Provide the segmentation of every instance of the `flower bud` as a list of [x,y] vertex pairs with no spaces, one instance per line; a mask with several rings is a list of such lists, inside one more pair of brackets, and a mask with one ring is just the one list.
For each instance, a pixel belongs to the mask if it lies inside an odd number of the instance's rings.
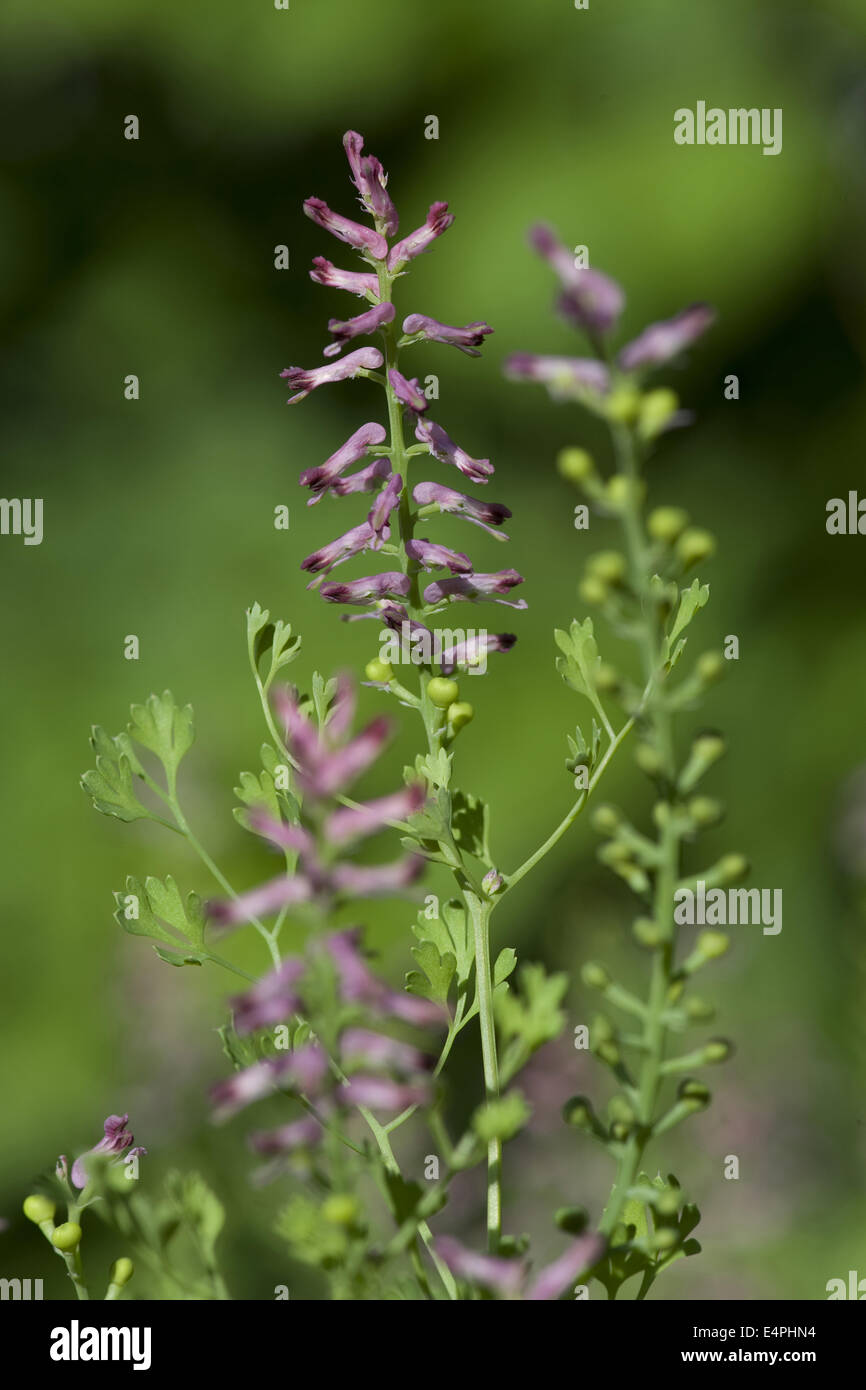
[[645,394],[640,403],[638,422],[638,432],[643,439],[649,440],[661,433],[679,408],[679,399],[675,392],[667,388],[657,388]]
[[696,663],[696,671],[701,681],[705,684],[710,684],[718,680],[724,674],[725,666],[724,658],[717,651],[708,651],[701,654]]
[[621,474],[615,474],[609,481],[605,490],[605,497],[608,504],[613,510],[619,510],[629,504],[637,504],[643,499],[645,488],[641,480],[628,477]]
[[631,1127],[628,1123],[618,1120],[612,1123],[610,1127],[610,1135],[613,1140],[620,1142],[625,1142],[629,1137]]
[[597,962],[585,962],[581,969],[581,978],[584,984],[589,988],[600,990],[604,990],[611,984],[611,977],[605,968]]
[[723,738],[713,734],[700,735],[693,743],[689,757],[680,775],[678,782],[681,791],[688,792],[693,788],[715,762],[721,758],[726,750]]
[[688,813],[698,826],[707,827],[717,823],[721,818],[724,812],[724,808],[720,802],[712,798],[702,796],[698,796],[689,801],[687,808]]
[[119,1287],[125,1286],[131,1279],[134,1273],[134,1265],[132,1260],[127,1257],[120,1257],[112,1264],[109,1277],[110,1283]]
[[697,996],[691,996],[685,1006],[688,1019],[692,1022],[705,1022],[711,1020],[715,1015],[715,1008],[706,1001]]
[[570,482],[579,483],[594,475],[595,471],[595,464],[591,455],[585,450],[575,447],[562,449],[559,453],[556,462],[557,469],[561,476]]
[[635,749],[635,761],[640,769],[647,775],[651,777],[657,777],[661,773],[663,766],[661,756],[653,746],[644,742],[640,742]]
[[688,568],[707,559],[714,553],[716,546],[715,538],[705,530],[694,528],[689,528],[680,536],[676,546],[676,553],[684,567]]
[[487,896],[492,897],[499,892],[503,884],[503,878],[500,872],[494,867],[489,870],[482,879],[482,888]]
[[586,1130],[598,1130],[600,1126],[590,1101],[582,1095],[578,1095],[569,1099],[562,1108],[562,1116],[565,1123],[571,1127]]
[[653,919],[641,917],[633,922],[632,933],[639,944],[650,949],[658,947],[665,939],[664,933]]
[[694,1109],[701,1109],[709,1105],[711,1098],[711,1094],[707,1086],[694,1078],[687,1078],[682,1081],[678,1087],[677,1094],[679,1101],[688,1101]]
[[442,677],[434,677],[427,683],[427,694],[433,705],[440,709],[446,710],[452,704],[458,700],[459,694],[459,685],[455,680]]
[[75,1250],[80,1243],[82,1236],[82,1229],[78,1223],[72,1222],[66,1222],[56,1227],[51,1238],[55,1247],[62,1252],[70,1252]]
[[596,1053],[597,1057],[611,1067],[615,1067],[621,1062],[621,1053],[619,1048],[615,1042],[611,1041],[604,1041],[599,1043],[596,1049]]
[[667,990],[666,997],[669,1004],[676,1004],[682,996],[685,988],[685,981],[681,978],[672,980]]
[[594,575],[587,575],[580,583],[578,587],[578,595],[586,602],[592,604],[600,604],[606,601],[609,591],[606,585]]
[[703,1061],[707,1064],[713,1064],[720,1063],[728,1059],[733,1054],[733,1045],[727,1039],[718,1038],[709,1040],[703,1050]]
[[53,1220],[56,1208],[55,1202],[45,1195],[39,1194],[30,1194],[23,1202],[22,1209],[27,1219],[38,1225]]
[[447,709],[447,719],[452,729],[455,733],[471,722],[474,717],[474,709],[470,703],[463,701],[450,703]]
[[592,816],[593,828],[599,833],[605,835],[611,835],[615,833],[622,819],[616,809],[612,806],[606,804],[597,808]]
[[673,544],[685,529],[689,520],[687,512],[680,508],[671,506],[663,506],[652,510],[647,519],[647,531],[652,539],[667,544]]
[[697,949],[704,958],[709,960],[719,958],[727,952],[730,946],[730,939],[725,933],[714,931],[705,931],[700,934],[697,940]]
[[321,1209],[322,1216],[329,1224],[346,1227],[351,1227],[356,1225],[361,1214],[360,1202],[351,1194],[332,1194],[323,1203]]
[[637,419],[641,406],[641,394],[636,388],[626,385],[621,385],[613,388],[604,401],[604,411],[607,418],[616,423],[630,424]]
[[743,855],[736,853],[731,853],[723,856],[717,865],[713,877],[716,885],[726,885],[739,881],[748,875],[750,867],[749,862]]
[[618,1121],[630,1125],[634,1123],[635,1115],[632,1106],[624,1096],[616,1094],[608,1101],[607,1112],[611,1121]]
[[627,568],[624,556],[616,551],[609,550],[597,552],[587,560],[587,573],[609,585],[615,585],[621,583],[626,576]]
[[390,682],[393,678],[393,670],[390,663],[374,658],[365,667],[365,675],[368,681],[379,684],[384,684]]

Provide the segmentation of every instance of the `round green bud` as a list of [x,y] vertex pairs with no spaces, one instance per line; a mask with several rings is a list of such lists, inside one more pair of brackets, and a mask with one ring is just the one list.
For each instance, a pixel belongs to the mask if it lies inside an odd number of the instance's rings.
[[672,814],[672,809],[668,802],[662,801],[657,801],[652,808],[652,815],[653,821],[657,828],[662,829],[669,824]]
[[608,1103],[607,1112],[610,1120],[618,1120],[627,1124],[633,1124],[635,1117],[634,1111],[628,1100],[623,1095],[615,1094]]
[[615,1121],[610,1127],[610,1135],[613,1140],[620,1142],[624,1142],[628,1139],[630,1131],[630,1126],[626,1122],[620,1121]]
[[650,513],[647,519],[647,531],[652,539],[667,544],[673,544],[684,530],[688,523],[689,518],[687,512],[681,508],[670,506],[663,506],[655,509]]
[[687,808],[688,813],[699,826],[705,827],[717,823],[723,815],[723,805],[715,799],[703,796],[698,796],[689,801]]
[[607,1064],[613,1067],[617,1066],[621,1060],[621,1053],[619,1048],[615,1042],[609,1041],[599,1043],[596,1049],[596,1055]]
[[672,1004],[677,1003],[682,996],[685,988],[685,981],[682,979],[676,979],[671,982],[668,988],[666,996],[668,1002]]
[[120,1257],[112,1264],[110,1272],[110,1283],[123,1287],[130,1281],[134,1273],[134,1265],[132,1260],[127,1257]]
[[718,865],[717,875],[720,882],[728,883],[737,881],[747,876],[750,868],[749,862],[743,855],[736,853],[731,853],[722,857]]
[[642,917],[635,920],[632,927],[632,931],[635,938],[640,945],[652,949],[657,947],[664,941],[664,935],[655,921],[649,918]]
[[652,1238],[652,1244],[655,1249],[660,1251],[672,1248],[677,1243],[677,1234],[672,1228],[662,1228],[655,1231]]
[[594,575],[587,575],[580,583],[578,587],[578,595],[586,602],[592,604],[600,604],[605,602],[609,593],[608,587]]
[[680,536],[676,546],[676,553],[682,564],[687,568],[708,559],[714,552],[716,547],[715,539],[709,532],[696,528],[689,528]]
[[698,659],[696,665],[697,674],[703,683],[709,684],[718,680],[724,674],[725,666],[724,658],[716,651],[706,651]]
[[726,1039],[717,1038],[709,1041],[705,1046],[703,1052],[705,1062],[709,1064],[721,1063],[728,1059],[733,1053],[733,1045]]
[[458,700],[459,694],[459,685],[455,680],[443,677],[434,677],[427,683],[427,694],[433,705],[440,709],[445,710],[452,704]]
[[632,479],[621,474],[616,474],[608,482],[605,492],[607,502],[613,509],[619,509],[630,502],[636,503],[642,500],[645,490],[643,483],[637,479]]
[[714,1007],[706,1001],[697,996],[691,996],[687,1002],[685,1007],[687,1016],[691,1022],[701,1022],[708,1021],[714,1017],[716,1012]]
[[389,683],[393,678],[393,670],[390,663],[374,658],[365,666],[365,673],[367,680],[376,683]]
[[712,734],[704,734],[695,739],[692,745],[692,756],[708,765],[722,757],[725,751],[725,742],[720,736]]
[[678,1212],[679,1208],[680,1199],[676,1191],[665,1189],[659,1193],[659,1195],[655,1202],[655,1208],[661,1216],[673,1216]]
[[687,1078],[680,1083],[677,1093],[679,1099],[693,1102],[696,1108],[704,1107],[710,1103],[711,1095],[708,1087],[701,1082],[693,1078]]
[[603,966],[596,962],[590,961],[583,965],[581,971],[581,979],[588,988],[603,990],[607,988],[611,982],[609,974]]
[[605,1014],[598,1014],[593,1019],[591,1023],[590,1030],[591,1039],[594,1046],[602,1041],[614,1039],[615,1035],[615,1029],[610,1019]]
[[599,849],[599,857],[603,863],[611,867],[631,863],[633,858],[631,847],[626,843],[620,840],[614,840]]
[[324,1201],[321,1208],[321,1213],[325,1221],[333,1225],[348,1227],[355,1225],[361,1214],[360,1202],[351,1194],[333,1194]]
[[82,1236],[82,1228],[76,1222],[65,1222],[55,1228],[51,1239],[55,1247],[62,1252],[70,1252],[76,1249],[80,1243]]
[[679,408],[679,399],[676,393],[668,388],[657,388],[645,394],[640,404],[638,427],[643,438],[651,439],[661,432]]
[[620,677],[615,667],[605,662],[601,662],[596,669],[595,676],[596,687],[599,692],[604,694],[613,692],[619,687]]
[[620,816],[614,807],[605,804],[597,808],[592,816],[592,823],[595,830],[599,833],[605,835],[612,835],[620,824]]
[[589,558],[587,562],[587,572],[609,585],[615,585],[621,583],[626,576],[627,568],[624,556],[616,551],[608,550],[598,552]]
[[595,472],[595,464],[591,455],[585,450],[576,447],[562,449],[557,457],[556,463],[557,469],[561,476],[570,482],[579,483],[591,477]]
[[589,1100],[580,1094],[569,1099],[562,1108],[562,1116],[565,1123],[570,1126],[581,1129],[591,1129],[595,1127],[596,1122],[593,1109]]
[[643,742],[638,744],[635,750],[635,760],[639,768],[648,776],[653,777],[660,775],[663,766],[661,757],[656,749],[649,744]]
[[697,950],[707,959],[717,959],[724,955],[730,947],[730,939],[725,933],[714,931],[705,931],[700,934],[697,940]]
[[589,1215],[585,1208],[573,1206],[558,1209],[554,1218],[558,1228],[574,1236],[580,1236],[586,1229],[589,1222]]
[[41,1194],[30,1194],[23,1202],[22,1209],[27,1219],[38,1225],[53,1219],[56,1208],[55,1202],[48,1197]]
[[455,733],[471,722],[474,717],[474,710],[471,704],[465,701],[457,701],[449,705],[447,709],[447,719]]
[[642,402],[641,394],[635,387],[623,384],[614,388],[605,399],[604,406],[605,414],[609,420],[619,423],[629,424],[636,420],[640,411]]

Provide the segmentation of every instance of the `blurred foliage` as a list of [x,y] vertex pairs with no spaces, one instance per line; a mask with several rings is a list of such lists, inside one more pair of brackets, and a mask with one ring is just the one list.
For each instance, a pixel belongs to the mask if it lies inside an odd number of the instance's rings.
[[[303,633],[302,673],[359,665],[373,653],[365,624],[346,628],[302,584],[297,561],[331,533],[332,512],[305,509],[295,479],[355,429],[376,388],[357,382],[286,413],[280,369],[321,359],[325,321],[346,302],[308,282],[311,255],[332,251],[299,208],[311,192],[352,211],[339,137],[352,125],[384,162],[407,230],[440,197],[458,214],[454,227],[402,286],[401,308],[456,322],[487,317],[497,331],[478,364],[434,346],[417,349],[419,368],[441,375],[441,419],[468,450],[495,460],[493,494],[514,510],[509,560],[528,578],[518,644],[471,693],[478,716],[463,738],[465,784],[494,805],[494,852],[507,868],[520,861],[571,800],[563,763],[570,697],[555,673],[552,630],[585,615],[575,589],[586,547],[605,544],[605,522],[580,537],[551,462],[562,444],[600,445],[581,415],[502,381],[499,365],[508,351],[574,351],[571,333],[551,315],[549,274],[524,245],[527,223],[543,216],[628,288],[627,330],[702,298],[717,305],[720,322],[673,384],[699,419],[659,451],[652,500],[682,505],[720,537],[703,636],[740,635],[741,659],[708,707],[733,750],[713,781],[730,806],[725,835],[751,856],[754,884],[785,888],[785,930],[775,939],[744,932],[724,966],[724,1030],[740,1043],[717,1103],[671,1160],[701,1203],[703,1256],[671,1270],[668,1297],[822,1297],[825,1282],[862,1262],[866,949],[857,897],[835,850],[841,786],[863,759],[862,540],[825,535],[824,503],[861,482],[866,226],[866,13],[860,1],[633,0],[576,11],[570,0],[439,0],[434,4],[292,0],[290,6],[79,0],[54,8],[7,0],[0,11],[0,294],[5,496],[43,496],[46,538],[40,548],[2,537],[4,791],[1,1215],[14,1219],[0,1246],[2,1267],[46,1276],[51,1296],[64,1296],[56,1270],[13,1217],[33,1175],[86,1140],[108,1111],[130,1111],[153,1168],[198,1166],[229,1208],[225,1264],[234,1296],[261,1298],[292,1277],[270,1225],[284,1194],[237,1189],[249,1162],[238,1130],[215,1139],[207,1124],[206,1086],[224,1066],[215,1034],[224,984],[215,971],[172,972],[112,922],[112,889],[128,875],[167,874],[209,893],[199,866],[160,828],[95,818],[78,786],[91,723],[123,728],[129,705],[168,685],[196,710],[197,741],[184,763],[190,818],[235,880],[253,883],[261,862],[231,817],[232,788],[264,737],[244,655],[244,609],[256,599]],[[568,1014],[580,1021],[588,1008],[575,968],[602,943],[623,942],[622,973],[641,968],[625,938],[627,892],[608,885],[583,823],[497,916],[499,939],[572,974]],[[607,1179],[552,1119],[550,1136],[531,1129],[505,1195],[539,1222],[538,1201],[602,1203]],[[784,153],[674,146],[673,110],[696,102],[784,108]],[[408,961],[410,911],[392,905],[372,924],[398,979]],[[633,805],[647,795],[627,755],[604,791]],[[557,1101],[581,1086],[579,1054],[567,1058]],[[720,1179],[728,1152],[740,1154],[740,1182]],[[273,507],[291,506],[290,533],[272,528]],[[123,400],[123,377],[140,375],[141,400]],[[142,121],[137,144],[121,136],[126,113]],[[291,270],[272,268],[276,244],[290,246]],[[728,372],[740,376],[740,401],[722,399]],[[140,637],[140,661],[123,660],[126,634]],[[439,142],[423,139],[425,115],[439,115]],[[253,942],[237,957],[260,968]],[[480,540],[477,563],[500,558]]]

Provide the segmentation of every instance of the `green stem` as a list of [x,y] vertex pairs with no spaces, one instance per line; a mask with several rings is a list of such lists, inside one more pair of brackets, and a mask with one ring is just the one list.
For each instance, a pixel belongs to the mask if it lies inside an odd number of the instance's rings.
[[[500,1089],[493,1000],[489,937],[489,923],[491,904],[467,892],[466,900],[472,922],[475,952],[476,986],[478,997],[485,1093],[488,1104],[498,1098]],[[494,1254],[498,1252],[502,1234],[501,1180],[502,1158],[502,1147],[500,1139],[491,1139],[488,1145],[487,1170],[487,1218],[488,1250]]]

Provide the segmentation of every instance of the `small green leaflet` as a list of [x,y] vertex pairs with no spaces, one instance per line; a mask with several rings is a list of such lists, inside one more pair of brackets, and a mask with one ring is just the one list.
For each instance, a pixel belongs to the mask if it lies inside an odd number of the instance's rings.
[[522,966],[518,979],[518,990],[498,991],[494,997],[497,1022],[505,1040],[518,1039],[532,1052],[559,1035],[565,1020],[560,1005],[568,986],[568,978],[563,972],[548,976],[543,966],[531,963]]
[[566,760],[566,767],[573,775],[581,767],[585,767],[589,776],[597,762],[601,744],[601,729],[593,717],[591,736],[591,744],[587,744],[581,726],[576,726],[574,739],[570,735],[566,736],[570,755]]
[[131,721],[128,727],[128,733],[135,742],[156,755],[164,766],[171,786],[181,759],[191,746],[194,738],[192,706],[178,707],[170,691],[165,691],[162,696],[152,694],[144,704],[131,706]]
[[450,781],[452,756],[440,748],[436,754],[419,755],[416,759],[416,770],[423,778],[435,788],[448,788]]
[[166,1176],[165,1189],[168,1200],[173,1205],[179,1222],[188,1230],[201,1254],[206,1268],[211,1272],[216,1266],[216,1243],[224,1225],[225,1215],[223,1206],[201,1175],[196,1172],[184,1174],[174,1171]]
[[514,1090],[506,1095],[491,1101],[476,1110],[472,1118],[472,1127],[483,1142],[488,1143],[492,1140],[509,1141],[522,1129],[530,1117],[531,1109],[520,1091]]
[[312,702],[319,728],[322,729],[326,723],[337,688],[337,681],[334,677],[327,680],[317,671],[312,675]]
[[677,640],[680,634],[691,622],[699,610],[707,603],[709,596],[709,585],[702,585],[696,578],[688,589],[681,590],[679,606],[673,625],[665,641],[665,660],[669,667],[673,667],[681,655],[686,643],[686,639]]
[[132,748],[126,749],[127,740],[123,735],[112,738],[99,726],[93,726],[90,742],[96,753],[95,768],[85,773],[81,779],[81,785],[91,798],[95,809],[101,813],[115,817],[127,823],[140,819],[154,819],[152,813],[137,800],[132,777],[141,775],[140,766]]
[[131,875],[126,881],[126,892],[114,894],[116,904],[115,919],[129,934],[145,936],[164,944],[154,948],[161,959],[172,965],[201,964],[209,955],[204,949],[205,916],[200,898],[191,891],[184,900],[173,877],[167,876],[164,881],[149,876],[143,884]]
[[487,805],[478,798],[470,794],[456,790],[452,793],[451,804],[452,808],[451,823],[454,840],[461,850],[490,865],[490,852],[488,843],[489,813]]
[[573,620],[567,633],[559,628],[555,630],[554,635],[556,643],[563,655],[556,659],[556,668],[564,680],[572,689],[588,698],[605,724],[606,718],[596,689],[596,674],[601,661],[594,635],[592,619],[588,617],[581,623]]
[[255,602],[247,612],[247,635],[251,661],[258,678],[262,658],[269,657],[268,670],[261,683],[263,694],[267,694],[273,681],[280,670],[295,660],[299,653],[302,640],[300,636],[293,637],[291,624],[277,620],[271,623],[269,611]]
[[445,1004],[452,982],[455,978],[459,992],[465,992],[474,964],[474,950],[464,907],[458,900],[452,900],[440,906],[440,915],[432,918],[426,917],[426,910],[421,912],[412,930],[420,945],[409,948],[411,953],[423,972],[413,971],[406,976],[406,987],[409,992]]

